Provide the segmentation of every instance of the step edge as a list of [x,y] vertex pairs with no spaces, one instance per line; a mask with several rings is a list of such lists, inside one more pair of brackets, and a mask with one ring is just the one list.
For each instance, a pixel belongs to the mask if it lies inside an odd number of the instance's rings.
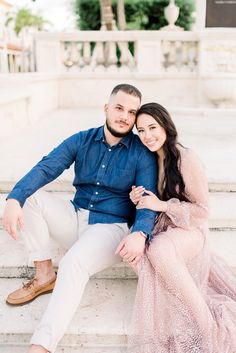
[[[73,186],[71,182],[64,180],[57,180],[59,181],[54,181],[43,187],[44,190],[52,192],[60,192],[64,193],[68,192],[71,193],[75,192],[75,188]],[[218,181],[209,181],[208,186],[209,184],[209,191],[212,192],[236,192],[236,182]],[[17,181],[0,181],[0,194],[7,194],[11,191],[14,186],[16,182]]]

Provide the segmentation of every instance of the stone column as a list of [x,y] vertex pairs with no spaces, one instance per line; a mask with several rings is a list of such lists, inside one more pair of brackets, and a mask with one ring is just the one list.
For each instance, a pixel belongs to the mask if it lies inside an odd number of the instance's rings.
[[[36,60],[37,72],[42,72],[59,73],[63,70],[62,55],[61,44],[57,37],[53,38],[53,35],[46,33],[44,34],[39,34],[35,35],[35,42]],[[45,35],[45,40],[44,38]]]
[[0,73],[8,73],[8,66],[7,51],[6,44],[4,43],[0,44]]
[[140,35],[137,41],[136,55],[137,65],[137,69],[138,73],[143,74],[152,74],[161,72],[162,49],[161,48],[161,39],[157,37],[158,38],[153,38],[153,35],[151,39],[148,37],[148,33],[142,33],[144,34]]
[[226,107],[235,105],[236,101],[236,54],[235,50],[236,34],[235,30],[228,28],[212,28],[204,30],[200,35],[200,64],[199,71],[202,84],[202,91],[212,104],[218,107]]
[[205,28],[206,12],[206,0],[195,0],[195,5],[196,17],[196,21],[194,27],[195,30],[197,31],[202,30]]

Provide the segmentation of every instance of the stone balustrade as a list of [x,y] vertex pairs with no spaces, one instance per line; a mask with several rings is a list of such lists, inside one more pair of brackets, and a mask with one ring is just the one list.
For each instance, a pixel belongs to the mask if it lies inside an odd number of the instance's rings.
[[[29,111],[36,121],[42,112],[42,106],[47,112],[51,107],[70,108],[90,106],[97,107],[105,100],[113,86],[121,82],[129,82],[140,88],[144,93],[143,101],[158,101],[164,105],[178,107],[203,107],[236,108],[236,53],[235,49],[236,35],[236,29],[227,29],[223,28],[190,31],[79,31],[72,33],[40,33],[34,34],[34,56],[30,50],[26,56],[35,57],[36,66],[36,72],[32,74],[34,60],[25,61],[26,65],[22,67],[23,53],[15,53],[19,57],[14,59],[14,51],[11,59],[9,49],[0,42],[0,72],[6,75],[0,74],[0,93],[5,95],[0,102],[0,110],[4,108],[4,116],[12,116],[12,122],[18,114],[19,108],[13,109],[13,99],[15,103],[18,96],[23,90],[26,96],[18,98],[23,102],[24,111]],[[3,59],[7,54],[8,58],[3,66]],[[9,66],[14,73],[9,74]],[[12,97],[12,93],[17,87],[17,91]]]
[[84,71],[89,72],[113,72],[164,73],[173,72],[178,73],[182,72],[193,73],[197,71],[198,63],[198,38],[197,34],[193,32],[157,31],[80,31],[73,33],[61,33],[55,34],[38,32],[35,36],[37,64],[37,71],[42,72],[55,72],[59,73]]
[[19,47],[12,45],[5,45],[7,44],[2,42],[2,45],[0,42],[0,74],[3,73],[15,73],[30,72],[34,72],[35,70],[34,59],[34,52],[33,54],[31,50]]

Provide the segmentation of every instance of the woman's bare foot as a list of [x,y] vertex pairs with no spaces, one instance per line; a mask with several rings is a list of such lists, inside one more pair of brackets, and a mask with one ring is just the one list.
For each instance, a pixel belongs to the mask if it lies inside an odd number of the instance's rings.
[[41,346],[37,345],[31,345],[27,353],[49,353],[48,350]]

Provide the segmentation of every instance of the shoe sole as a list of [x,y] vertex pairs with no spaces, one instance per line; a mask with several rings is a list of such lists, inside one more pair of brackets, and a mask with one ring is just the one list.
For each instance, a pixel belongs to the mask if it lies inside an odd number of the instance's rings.
[[10,306],[23,306],[27,304],[28,304],[33,301],[38,297],[45,294],[49,294],[52,293],[54,288],[53,289],[46,291],[43,292],[38,294],[29,300],[27,301],[25,301],[21,303],[14,303],[8,302],[6,299],[6,304]]

